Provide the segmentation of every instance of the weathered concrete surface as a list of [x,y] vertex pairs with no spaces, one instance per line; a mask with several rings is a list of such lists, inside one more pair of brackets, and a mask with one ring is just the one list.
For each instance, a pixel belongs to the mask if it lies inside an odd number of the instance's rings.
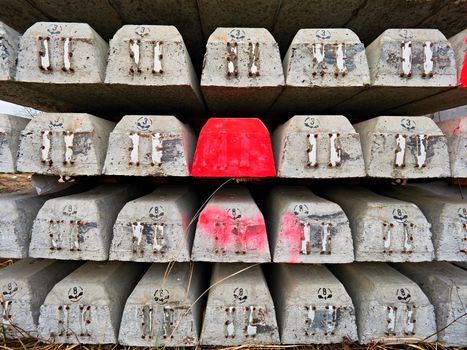
[[106,157],[103,172],[109,175],[156,176],[189,176],[196,145],[196,136],[188,125],[181,122],[174,116],[131,115],[123,117],[110,134]]
[[272,136],[272,140],[278,177],[305,178],[327,178],[362,177],[366,175],[359,135],[344,116],[306,115],[302,116],[295,116],[276,129]]
[[467,270],[467,262],[454,262],[453,264],[466,270]]
[[279,344],[280,340],[273,301],[266,282],[261,266],[256,265],[252,267],[247,264],[222,264],[216,263],[214,267],[211,279],[211,284],[201,334],[201,345],[233,346],[247,344]]
[[467,116],[465,117],[455,118],[437,122],[438,127],[442,130],[447,139],[451,171],[451,176],[455,178],[467,178],[467,155],[465,151],[467,147]]
[[464,316],[467,312],[467,306],[464,304],[467,299],[467,271],[444,262],[437,262],[435,263],[426,263],[412,264],[406,263],[393,265],[397,270],[405,275],[418,284],[429,299],[435,310],[438,335],[437,333],[438,341],[443,343],[447,346],[463,346],[467,345],[467,321]]
[[422,211],[425,216],[432,226],[432,239],[435,251],[436,260],[445,261],[467,261],[467,202],[461,198],[457,199],[448,196],[435,194],[429,190],[431,184],[423,184],[423,187],[405,186],[378,187],[377,191],[388,196],[415,203]]
[[192,252],[192,261],[231,262],[270,262],[271,259],[264,218],[253,198],[246,187],[239,185],[235,186],[225,186],[215,193],[201,212],[197,223]]
[[190,261],[190,257],[195,229],[194,223],[189,225],[198,207],[198,200],[193,189],[186,186],[174,186],[166,185],[159,187],[152,193],[136,199],[127,203],[120,212],[113,227],[113,235],[109,256],[110,260],[116,260],[150,262]]
[[207,288],[208,276],[205,266],[199,264],[177,263],[171,268],[166,264],[153,264],[136,286],[126,303],[122,318],[119,334],[119,341],[120,345],[139,346],[148,346],[177,347],[194,346],[198,344],[204,303],[203,299],[197,300]]
[[149,110],[154,113],[169,114],[173,113],[195,115],[205,114],[205,110],[199,86],[198,80],[182,37],[177,29],[173,26],[126,25],[118,30],[110,42],[110,51],[105,80],[106,85],[123,98],[129,99],[132,103],[133,113],[145,113]]
[[342,283],[323,265],[303,265],[273,264],[267,272],[270,288],[275,303],[277,319],[280,331],[282,344],[320,344],[341,343],[344,338],[351,341],[358,340],[354,306]]
[[441,196],[451,197],[458,200],[465,200],[465,187],[460,184],[450,184],[444,181],[435,181],[428,184],[418,183],[411,183],[410,186],[417,187],[423,189],[424,191],[428,191]]
[[457,70],[454,52],[449,42],[442,33],[435,29],[387,29],[366,48],[366,52],[370,71],[371,88],[331,108],[331,113],[346,113],[346,115],[356,115],[360,117],[371,116],[385,113],[391,115],[389,111],[394,110],[398,107],[414,101],[434,95],[457,85]]
[[367,175],[371,177],[396,178],[422,178],[451,177],[449,160],[447,139],[442,132],[431,119],[424,117],[407,117],[381,116],[353,125],[360,136]]
[[126,202],[141,194],[142,190],[130,185],[101,185],[89,191],[48,200],[41,209],[33,223],[29,253],[30,257],[36,257],[71,260],[108,260],[112,235],[112,227],[119,212]]
[[2,313],[2,322],[1,327],[3,332],[0,337],[12,338],[31,337],[37,337],[37,328],[39,317],[39,309],[43,302],[46,296],[55,284],[80,265],[82,263],[69,261],[61,262],[50,260],[26,258],[0,270],[0,286],[1,290],[0,301],[0,309]]
[[354,263],[350,264],[332,265],[331,270],[343,284],[352,299],[355,307],[359,340],[360,344],[367,344],[373,341],[387,341],[401,343],[412,342],[416,339],[436,340],[436,326],[434,309],[427,297],[416,283],[385,264],[371,263]]
[[217,28],[210,36],[207,43],[201,80],[201,89],[204,95],[209,111],[213,114],[219,116],[248,116],[265,114],[272,105],[282,91],[284,84],[284,77],[278,45],[267,29],[261,28]]
[[370,85],[370,75],[364,46],[356,34],[349,29],[331,28],[321,28],[319,29],[300,29],[295,36],[284,58],[283,63],[285,78],[285,88],[271,110],[274,115],[282,115],[291,113],[304,114],[311,112],[320,113],[362,91]]
[[50,175],[64,175],[68,176],[81,175],[101,175],[106,153],[109,135],[115,124],[111,122],[88,114],[73,113],[41,113],[33,119],[22,132],[17,165],[18,171]]
[[406,262],[431,261],[434,257],[434,248],[431,240],[432,236],[430,229],[430,225],[420,210],[415,204],[379,195],[363,187],[351,186],[353,187],[334,186],[322,189],[316,188],[315,192],[322,196],[339,204],[349,219],[352,232],[356,261],[377,261]]
[[68,182],[59,176],[51,176],[36,174],[32,174],[31,177],[32,186],[34,187],[38,195],[44,195],[56,193],[66,189],[74,185],[73,181]]
[[104,83],[109,46],[88,24],[76,23],[46,22],[38,22],[29,28],[22,36],[20,42],[16,80],[26,86],[36,90],[40,89],[43,93],[52,96],[60,96],[60,98],[73,105],[73,112],[97,113],[107,115],[122,114],[122,108],[127,107],[129,103],[124,96],[117,97]]
[[324,199],[313,194],[308,188],[300,186],[282,186],[270,189],[265,203],[266,209],[265,213],[267,225],[267,230],[274,262],[293,263],[349,263],[354,261],[354,257],[352,237],[348,219],[341,208],[337,204]]
[[117,343],[118,332],[125,303],[131,292],[147,268],[146,264],[114,262],[87,262],[58,283],[47,296],[40,309],[39,328],[40,338],[58,343],[91,344],[98,344]]
[[26,126],[30,119],[3,114],[0,114],[0,172],[5,173],[16,173],[16,168],[17,154],[19,146],[20,133]]

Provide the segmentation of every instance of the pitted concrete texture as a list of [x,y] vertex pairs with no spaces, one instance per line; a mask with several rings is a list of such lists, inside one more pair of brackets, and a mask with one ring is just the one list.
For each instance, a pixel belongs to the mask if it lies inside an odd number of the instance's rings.
[[39,318],[39,310],[47,295],[54,285],[68,274],[78,267],[82,263],[69,261],[61,262],[57,262],[52,260],[36,259],[26,258],[0,270],[0,286],[1,290],[0,301],[0,309],[2,313],[2,333],[1,337],[11,338],[36,337]]
[[434,254],[430,225],[420,210],[415,204],[379,195],[363,187],[354,186],[350,187],[333,186],[323,189],[316,189],[316,193],[340,205],[349,219],[352,232],[356,261],[416,262],[433,260]]
[[[465,151],[467,148],[467,115],[466,117],[462,117],[444,120],[437,123],[438,127],[442,130],[447,139],[451,171],[451,176],[455,178],[467,178],[467,155]],[[467,88],[465,88],[466,92],[467,94]]]
[[370,85],[370,75],[364,46],[356,34],[349,29],[333,28],[319,28],[314,29],[300,29],[295,36],[285,56],[283,63],[285,78],[285,88],[278,100],[272,108],[272,114],[297,113],[308,113],[312,110],[317,113],[324,112],[336,104],[345,100],[362,91]]
[[208,281],[206,271],[206,267],[198,264],[178,263],[171,267],[167,264],[153,264],[140,281],[126,302],[119,333],[119,343],[123,345],[136,346],[148,346],[177,347],[194,346],[198,344],[201,327],[201,320],[203,309],[203,299],[197,300],[206,289]]
[[467,306],[465,302],[467,299],[467,271],[445,262],[437,262],[435,263],[427,263],[411,264],[407,263],[399,264],[394,264],[394,268],[405,275],[418,284],[427,296],[434,307],[436,316],[437,330],[438,341],[448,346],[467,346],[467,321],[464,316],[467,312]]
[[111,133],[109,139],[109,143],[103,173],[111,175],[158,176],[189,176],[196,144],[196,137],[189,125],[181,123],[175,116],[162,116],[133,115],[124,116]]
[[17,154],[19,146],[20,134],[30,120],[26,118],[3,114],[0,114],[0,172],[5,173],[16,173],[16,168]]
[[219,116],[252,115],[260,115],[267,112],[282,91],[284,84],[284,77],[278,45],[267,29],[261,28],[217,28],[210,36],[207,43],[201,80],[201,89],[205,97],[208,108],[212,114]]
[[190,224],[198,207],[198,200],[193,189],[186,186],[174,186],[166,185],[159,187],[152,193],[134,200],[127,203],[120,212],[113,227],[113,236],[110,248],[110,260],[118,260],[148,262],[190,261],[190,257],[195,228],[194,223]]
[[56,113],[41,113],[33,119],[22,132],[17,165],[18,171],[50,175],[63,175],[67,176],[84,175],[101,175],[106,155],[109,135],[115,124],[111,122],[88,114]]
[[358,340],[354,306],[342,283],[323,265],[303,265],[273,264],[268,272],[268,278],[272,295],[275,303],[277,319],[283,344],[320,344],[341,343],[345,337],[349,342]]
[[231,262],[270,262],[271,259],[264,218],[253,198],[246,187],[239,185],[235,186],[225,186],[215,193],[201,212],[197,223],[192,253],[192,261]]
[[57,283],[47,296],[40,310],[39,326],[38,330],[42,339],[58,343],[91,344],[117,344],[118,332],[125,303],[131,292],[148,267],[144,264],[113,262],[87,262],[64,279]]
[[272,140],[278,177],[305,178],[327,178],[362,177],[366,175],[359,134],[354,129],[345,116],[303,115],[305,116],[295,116],[276,129],[272,136]]
[[211,282],[201,335],[201,345],[233,346],[247,344],[279,344],[280,341],[274,305],[261,266],[244,264],[218,264],[214,265]]
[[447,140],[434,121],[426,117],[407,117],[381,116],[353,125],[360,136],[367,174],[371,177],[394,178],[428,178],[451,177]]
[[355,263],[351,264],[332,265],[331,270],[343,284],[353,301],[355,307],[359,341],[362,345],[375,341],[381,341],[402,343],[409,342],[414,342],[414,338],[430,341],[436,341],[436,326],[434,308],[427,297],[416,283],[387,265],[380,263]]
[[429,190],[431,184],[423,184],[423,187],[405,186],[378,187],[377,191],[385,195],[403,200],[412,202],[418,206],[432,226],[432,239],[435,251],[436,260],[445,261],[463,261],[467,262],[467,202],[463,199],[457,199],[444,195],[435,194]]
[[69,260],[108,260],[112,235],[112,227],[119,212],[126,202],[141,194],[141,190],[133,185],[115,185],[101,185],[89,191],[48,200],[41,209],[33,223],[29,253],[30,257],[37,257]]
[[177,29],[173,26],[137,25],[126,25],[118,30],[110,42],[110,52],[106,74],[105,82],[111,89],[132,102],[134,110],[143,113],[150,111],[160,113],[178,113],[196,115],[205,113],[198,80],[182,37]]
[[269,239],[274,262],[295,263],[349,263],[354,261],[352,236],[348,220],[342,209],[337,204],[324,199],[313,194],[308,188],[299,186],[281,186],[269,190],[269,195],[266,201],[267,210],[265,212]]
[[390,112],[396,114],[402,114],[415,113],[419,115],[423,114],[436,112],[442,110],[464,105],[467,105],[467,81],[461,82],[462,72],[464,72],[464,79],[467,79],[467,62],[466,58],[467,44],[467,28],[461,32],[448,39],[455,53],[457,72],[457,82],[456,87],[440,93],[402,106]]
[[[366,48],[366,53],[370,70],[371,88],[331,108],[332,113],[344,112],[351,115],[366,116],[385,113],[411,102],[434,95],[457,85],[457,70],[454,52],[449,42],[439,30],[433,29],[402,29],[387,29]],[[411,110],[411,114],[417,115],[418,111]]]

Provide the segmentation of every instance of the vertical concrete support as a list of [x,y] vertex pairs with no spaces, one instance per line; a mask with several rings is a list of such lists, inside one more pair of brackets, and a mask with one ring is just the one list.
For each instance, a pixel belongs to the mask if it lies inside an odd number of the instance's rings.
[[91,344],[100,344],[117,343],[118,332],[125,303],[131,292],[148,267],[144,264],[113,262],[87,262],[58,283],[49,293],[40,309],[39,328],[39,333],[42,339],[58,343]]
[[35,173],[39,174],[72,176],[79,175],[101,175],[107,149],[109,134],[115,125],[111,122],[88,114],[48,113],[41,113],[30,122],[22,132],[17,165],[18,171]]
[[358,340],[354,306],[342,283],[323,265],[302,265],[274,264],[267,271],[267,275],[276,310],[277,319],[280,331],[282,344],[321,344],[340,343],[345,339],[352,341]]
[[467,271],[444,262],[437,262],[435,263],[429,263],[411,264],[407,263],[399,264],[394,264],[394,268],[408,277],[419,285],[427,296],[434,307],[436,316],[438,341],[448,346],[467,346],[467,321],[465,317],[467,310],[465,303],[467,299]]
[[312,110],[319,113],[329,110],[330,107],[351,97],[362,91],[370,85],[370,78],[367,60],[364,46],[356,34],[349,29],[321,28],[319,29],[300,29],[295,36],[285,56],[283,63],[285,78],[285,88],[277,101],[272,108],[272,113],[280,115],[291,113],[307,113]]
[[[467,147],[467,117],[460,117],[437,122],[438,127],[442,130],[447,139],[451,171],[451,176],[455,178],[467,178],[467,156],[464,151]],[[465,88],[466,92],[467,94],[467,88]]]
[[415,204],[379,195],[363,187],[345,187],[333,186],[333,188],[315,189],[318,194],[339,204],[349,219],[353,237],[356,261],[380,261],[403,262],[407,261],[416,262],[434,260],[434,250],[431,238],[430,225],[420,210]]
[[201,80],[201,89],[205,97],[208,108],[212,114],[223,116],[244,115],[260,115],[267,112],[282,91],[284,84],[284,77],[278,45],[267,29],[261,28],[230,28],[217,28],[208,39]]
[[274,262],[297,263],[349,263],[354,261],[352,236],[348,220],[342,209],[336,204],[315,195],[306,187],[296,186],[281,186],[269,190],[269,195],[266,201],[266,216],[267,228]]
[[119,333],[119,344],[133,346],[148,346],[177,347],[194,346],[198,344],[204,303],[202,298],[198,300],[207,287],[207,279],[206,266],[197,264],[179,263],[171,267],[167,264],[153,264],[137,285],[126,302]]
[[232,346],[246,344],[279,344],[280,340],[273,301],[267,286],[265,278],[260,266],[243,264],[215,264],[213,270],[210,289],[201,334],[201,345]]
[[271,258],[265,224],[263,216],[247,188],[242,186],[226,186],[214,194],[200,214],[196,229],[192,253],[192,261],[231,262],[270,262]]
[[354,264],[332,265],[331,270],[343,284],[352,299],[355,307],[359,340],[360,344],[367,344],[373,341],[387,341],[403,343],[412,342],[416,339],[424,339],[428,337],[427,341],[436,341],[436,326],[434,308],[427,297],[416,283],[385,264],[369,263],[352,263]]
[[189,176],[196,144],[196,136],[189,126],[180,122],[175,116],[160,116],[132,115],[123,117],[111,133],[109,139],[109,144],[103,172],[110,175],[155,176]]
[[1,325],[2,333],[0,337],[9,338],[38,337],[37,330],[39,318],[39,309],[48,293],[57,282],[80,265],[82,263],[69,261],[61,262],[49,260],[25,258],[5,268],[1,269],[0,274],[0,286],[1,290],[0,299],[0,309],[2,313],[2,323]]
[[33,223],[29,253],[30,257],[37,257],[67,260],[107,260],[109,256],[109,250],[112,237],[112,227],[119,212],[125,203],[141,193],[135,186],[125,185],[101,185],[89,191],[48,200],[41,209]]
[[134,104],[133,108],[140,113],[145,113],[149,110],[159,113],[177,113],[193,115],[199,115],[205,113],[198,81],[182,37],[177,29],[173,26],[131,25],[126,25],[118,30],[110,42],[110,52],[106,74],[105,83],[121,96],[129,99]]
[[449,41],[455,53],[457,69],[457,83],[454,88],[442,92],[424,99],[418,100],[390,111],[390,112],[398,115],[407,114],[415,114],[419,115],[434,112],[467,104],[467,52],[467,29],[466,29],[450,38]]
[[463,261],[467,262],[467,204],[465,200],[443,195],[439,195],[435,194],[429,190],[431,184],[424,184],[423,187],[405,186],[378,188],[378,192],[401,200],[413,202],[419,207],[432,226],[432,239],[435,251],[436,260],[445,261]]
[[449,160],[448,147],[446,138],[433,120],[426,117],[404,117],[382,116],[353,125],[360,135],[367,174],[371,177],[394,178],[426,178],[447,177],[451,176]]
[[152,193],[129,202],[121,210],[114,225],[112,243],[110,249],[110,260],[118,260],[148,262],[190,261],[190,257],[195,229],[195,224],[191,222],[198,207],[198,200],[193,189],[185,186],[173,186],[168,185],[160,187]]
[[272,140],[278,177],[305,178],[327,178],[362,177],[366,175],[359,135],[344,116],[337,116],[312,115],[308,116],[295,116],[276,129],[272,136]]
[[[332,113],[338,113],[344,111],[348,114],[356,114],[360,116],[365,116],[386,113],[408,103],[428,97],[456,86],[457,76],[457,71],[454,52],[449,42],[440,31],[433,29],[387,29],[366,48],[367,57],[370,71],[371,88],[337,105],[331,109]],[[418,111],[410,111],[415,115],[419,114]]]
[[16,173],[16,168],[17,154],[19,146],[20,134],[22,130],[26,127],[30,119],[3,114],[0,114],[0,173]]

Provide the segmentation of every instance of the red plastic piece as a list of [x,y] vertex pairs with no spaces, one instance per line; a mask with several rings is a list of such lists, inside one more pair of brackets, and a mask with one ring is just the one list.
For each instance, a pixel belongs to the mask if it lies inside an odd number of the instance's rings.
[[192,176],[201,177],[268,177],[276,175],[274,160],[269,132],[263,123],[258,118],[210,118],[203,127],[200,134],[196,148],[192,170]]
[[[464,88],[467,88],[467,51],[465,51],[462,69],[461,68],[460,81],[460,86]],[[464,43],[466,43],[467,45],[467,35],[465,39],[464,38]]]

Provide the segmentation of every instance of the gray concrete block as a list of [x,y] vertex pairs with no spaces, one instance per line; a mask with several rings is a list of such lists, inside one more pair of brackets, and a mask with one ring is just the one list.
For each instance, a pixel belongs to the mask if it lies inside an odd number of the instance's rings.
[[284,77],[278,45],[267,29],[261,28],[240,28],[230,27],[228,28],[217,28],[208,39],[201,80],[201,89],[205,97],[208,108],[211,113],[222,116],[244,115],[261,115],[269,109],[282,91],[284,84]]
[[335,186],[331,188],[315,189],[316,193],[340,205],[349,219],[352,232],[356,261],[373,261],[402,262],[409,261],[413,262],[434,260],[434,252],[430,225],[421,211],[415,204],[379,195],[365,188],[356,186],[350,187]]
[[87,262],[79,268],[55,285],[46,298],[40,309],[39,325],[38,330],[42,339],[58,343],[91,344],[100,344],[117,343],[118,333],[122,314],[126,300],[137,283],[147,268],[145,264],[114,262]]
[[41,113],[31,121],[21,134],[21,139],[17,165],[18,171],[50,175],[63,175],[67,176],[82,175],[101,175],[106,153],[109,134],[115,125],[111,122],[88,114],[70,113]]
[[125,25],[116,32],[110,43],[110,51],[105,81],[106,85],[121,96],[128,99],[132,102],[132,109],[138,113],[145,113],[149,110],[155,113],[169,114],[174,112],[183,114],[196,115],[205,113],[198,80],[182,37],[175,26],[131,25]]
[[323,265],[303,265],[273,264],[267,274],[271,292],[275,303],[277,319],[283,344],[321,344],[340,343],[345,339],[352,341],[358,340],[354,306],[342,283]]
[[279,115],[291,113],[303,114],[311,112],[321,113],[338,103],[347,99],[366,89],[370,84],[370,78],[365,48],[356,34],[349,29],[331,28],[322,28],[320,29],[300,29],[295,36],[285,56],[283,63],[285,78],[285,87],[271,111],[274,115]]
[[[451,172],[451,176],[455,178],[467,178],[467,154],[465,154],[465,150],[467,147],[467,117],[462,117],[445,120],[436,123],[442,131],[447,139]],[[465,88],[467,94],[467,87],[466,89]]]
[[201,212],[197,223],[192,252],[192,261],[231,262],[270,262],[271,260],[264,218],[253,198],[246,187],[239,185],[235,186],[225,186],[215,193]]
[[467,262],[454,262],[453,265],[455,265],[464,269],[467,270]]
[[464,304],[467,299],[467,271],[444,262],[438,262],[434,263],[427,263],[411,264],[407,263],[399,264],[394,264],[394,268],[416,282],[427,296],[435,310],[438,334],[437,332],[438,341],[448,346],[463,346],[467,345],[467,321],[464,316],[467,312],[467,306]]
[[177,347],[194,346],[198,344],[201,327],[201,321],[203,309],[203,299],[197,300],[206,289],[208,280],[206,270],[207,266],[197,264],[179,263],[170,268],[169,264],[153,264],[137,285],[127,300],[123,314],[119,334],[119,341],[120,345],[139,346],[146,346]]
[[360,136],[367,175],[371,177],[394,178],[426,178],[447,177],[451,176],[449,160],[447,139],[442,132],[431,119],[424,117],[407,117],[381,116],[353,125]]
[[21,131],[25,128],[30,119],[3,114],[0,114],[0,172],[5,173],[16,173],[16,168],[17,154],[19,146],[20,135]]
[[267,209],[265,213],[269,239],[271,246],[273,262],[298,263],[349,263],[354,261],[353,242],[349,222],[344,212],[337,204],[314,195],[308,188],[299,186],[283,186],[270,189],[266,202]]
[[445,261],[467,261],[467,201],[460,199],[456,199],[452,197],[435,194],[429,190],[431,184],[423,184],[423,187],[405,186],[378,187],[377,191],[385,195],[393,197],[398,199],[412,202],[418,206],[432,226],[432,239],[435,251],[436,260]]
[[195,228],[194,222],[190,227],[190,222],[198,208],[198,200],[192,188],[185,186],[174,186],[167,185],[159,187],[152,193],[136,199],[127,203],[120,212],[113,227],[113,235],[109,256],[110,260],[116,260],[148,262],[190,261],[190,257]]
[[132,115],[123,117],[111,133],[109,139],[109,144],[103,172],[110,175],[157,176],[189,176],[196,144],[196,137],[189,125],[181,123],[175,116],[162,116]]
[[304,115],[306,116],[294,116],[276,129],[272,136],[273,147],[277,172],[277,176],[281,177],[304,178],[327,178],[362,177],[366,175],[359,134],[355,130],[345,116]]
[[112,227],[119,212],[126,202],[142,193],[135,186],[125,185],[101,185],[89,191],[48,200],[42,207],[33,223],[29,253],[30,257],[37,257],[69,260],[108,260],[112,236]]
[[2,322],[1,327],[3,332],[0,337],[8,338],[37,337],[37,329],[39,318],[39,310],[46,296],[55,284],[82,263],[69,261],[61,262],[49,260],[25,258],[7,267],[1,269],[0,274],[0,284],[1,288],[0,303],[0,309],[2,313]]
[[449,42],[440,31],[433,29],[387,29],[366,48],[366,52],[370,71],[371,88],[331,108],[331,113],[345,113],[349,115],[356,114],[360,116],[376,115],[385,113],[389,114],[398,107],[417,100],[428,97],[449,89],[457,85],[457,70],[454,52]]
[[331,270],[343,284],[352,299],[355,307],[359,340],[362,345],[375,341],[403,343],[408,342],[416,342],[421,339],[432,341],[436,341],[436,326],[434,308],[427,297],[416,283],[385,264],[371,263],[352,263],[354,264],[332,265]]
[[201,335],[201,345],[233,346],[247,344],[279,344],[280,340],[273,301],[267,286],[265,278],[260,266],[243,264],[218,264],[214,265],[211,282]]

